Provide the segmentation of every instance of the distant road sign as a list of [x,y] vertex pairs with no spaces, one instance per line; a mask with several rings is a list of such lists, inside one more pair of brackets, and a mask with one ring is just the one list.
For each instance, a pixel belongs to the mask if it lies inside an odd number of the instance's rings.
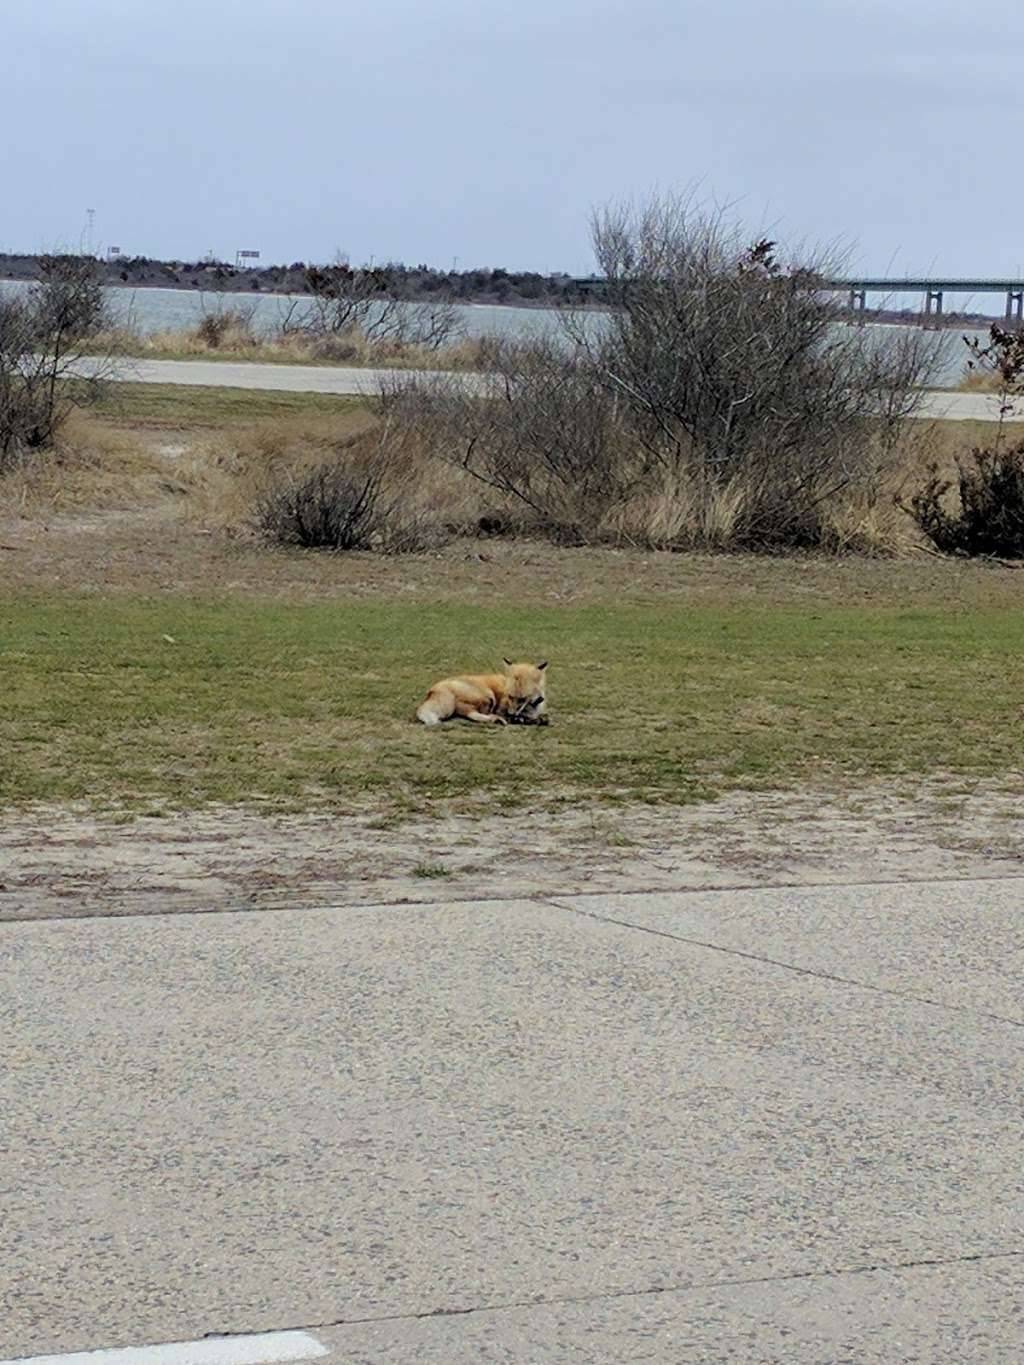
[[108,257],[114,258],[120,256],[122,253],[122,249],[118,246],[110,246],[107,251]]
[[240,266],[241,262],[247,260],[259,260],[261,252],[257,250],[238,250],[236,253],[236,267]]

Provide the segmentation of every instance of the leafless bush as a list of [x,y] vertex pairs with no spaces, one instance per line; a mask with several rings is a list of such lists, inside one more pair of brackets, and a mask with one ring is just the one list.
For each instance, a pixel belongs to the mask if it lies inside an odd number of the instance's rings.
[[45,335],[57,334],[71,341],[83,341],[106,327],[110,321],[97,263],[93,257],[63,253],[55,253],[40,257],[40,280],[32,289],[33,306],[40,331]]
[[1007,420],[1016,416],[1024,396],[1024,332],[1008,330],[993,322],[986,346],[974,338],[963,338],[969,352],[968,369],[988,377],[999,397],[999,417],[990,446],[972,449],[969,456],[956,456],[959,507],[949,506],[953,480],[942,476],[936,463],[930,465],[926,482],[906,501],[898,500],[900,508],[909,514],[926,537],[944,554],[1024,559],[1024,444],[1005,449]]
[[825,256],[782,265],[768,240],[749,246],[717,217],[696,214],[684,200],[656,199],[642,209],[608,209],[594,220],[594,243],[612,307],[600,328],[569,315],[561,338],[497,345],[486,373],[475,377],[395,376],[382,388],[380,408],[396,425],[417,430],[429,452],[504,496],[534,522],[562,540],[614,538],[663,546],[771,549],[876,545],[884,494],[942,339],[908,331],[883,334],[843,326],[826,285],[837,266]]
[[79,266],[76,258],[46,257],[42,281],[24,295],[0,298],[0,471],[13,466],[26,451],[48,448],[71,409],[94,402],[102,392],[104,378],[109,376],[110,366],[102,361],[83,361],[91,330],[102,322],[102,302],[91,261]]
[[369,550],[382,529],[380,481],[372,472],[359,474],[328,463],[266,492],[257,504],[257,524],[267,535],[282,544],[336,550]]
[[401,460],[401,450],[386,427],[360,448],[359,442],[312,466],[283,473],[258,495],[254,510],[255,525],[263,535],[281,545],[338,551],[364,550],[385,553],[413,552],[438,541],[440,527],[415,508],[402,490],[405,474]]
[[586,356],[570,353],[553,341],[499,344],[492,349],[490,371],[477,377],[390,375],[380,389],[380,410],[398,428],[417,432],[427,451],[511,500],[534,523],[564,540],[583,541],[594,537],[603,517],[628,495],[640,472],[629,456],[629,437],[621,422],[619,398],[600,384]]
[[236,303],[225,304],[223,296],[215,295],[212,304],[204,294],[200,300],[201,318],[195,329],[197,339],[212,349],[220,349],[226,341],[235,349],[241,345],[255,345],[256,341],[254,327],[255,307]]
[[304,278],[310,299],[290,305],[281,321],[281,335],[300,333],[320,340],[349,335],[359,335],[372,345],[413,346],[434,352],[452,341],[459,334],[458,315],[454,304],[446,299],[414,302],[402,299],[399,280],[387,267],[352,267],[342,259],[332,265],[307,267]]
[[947,496],[954,485],[952,480],[942,477],[934,465],[924,485],[903,505],[922,531],[941,552],[953,555],[1024,559],[1024,445],[1007,449],[975,448],[969,458],[957,457],[957,485],[960,507],[949,507]]
[[434,352],[452,343],[462,332],[456,308],[452,302],[442,301],[404,302],[400,326],[392,338],[404,346],[415,346]]
[[353,269],[346,261],[340,260],[329,266],[309,266],[305,273],[305,283],[310,296],[308,307],[301,316],[296,316],[291,323],[296,329],[309,331],[319,335],[332,335],[355,329],[366,330],[366,324],[375,313],[386,313],[395,305],[388,292],[389,280],[387,272],[380,268]]
[[882,337],[840,325],[834,297],[821,286],[837,274],[837,262],[822,254],[782,265],[770,240],[745,247],[739,231],[677,197],[655,197],[640,208],[617,206],[600,211],[593,220],[593,244],[611,307],[606,327],[597,334],[567,321],[571,342],[585,352],[602,386],[622,403],[649,470],[660,469],[686,481],[698,526],[724,503],[733,504],[731,542],[755,546],[817,544],[822,536],[822,507],[857,482],[876,479],[919,401],[919,391],[937,360],[939,341],[908,332]]

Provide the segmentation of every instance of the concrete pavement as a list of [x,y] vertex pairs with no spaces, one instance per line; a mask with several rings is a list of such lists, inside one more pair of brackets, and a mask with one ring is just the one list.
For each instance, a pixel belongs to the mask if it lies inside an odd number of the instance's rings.
[[[996,394],[931,390],[926,393],[922,405],[914,415],[919,418],[929,420],[953,420],[998,421],[1000,401]],[[1024,422],[1024,411],[1019,409],[1006,415],[1004,420],[1013,423]]]
[[[382,379],[393,379],[403,371],[360,368],[195,361],[119,359],[114,379],[130,382],[240,388],[246,389],[360,396],[369,396],[377,393]],[[997,420],[999,403],[996,395],[935,390],[927,393],[917,416],[928,419],[969,420]],[[108,363],[96,358],[86,358],[81,363],[84,368],[91,366],[105,368]],[[471,387],[475,381],[474,375],[465,374],[460,377],[463,384]],[[1006,420],[1024,421],[1024,411]],[[437,371],[419,371],[432,377]]]
[[722,891],[0,924],[0,1358],[301,1328],[329,1349],[324,1361],[739,1362],[1008,1361],[1024,1352],[1024,999],[1024,880],[1005,879],[912,885]]
[[[109,378],[126,382],[213,387],[228,387],[254,390],[317,393],[344,396],[370,396],[378,391],[381,380],[386,377],[394,378],[401,371],[363,368],[196,361],[178,361],[117,358],[115,372]],[[108,363],[95,358],[85,358],[81,363],[83,367],[95,366],[100,369]],[[422,371],[431,375],[437,372]]]
[[717,1365],[792,1365],[810,1361],[818,1365],[899,1365],[915,1361],[925,1365],[1008,1365],[1021,1359],[1020,1307],[1024,1296],[1024,1275],[1019,1257],[996,1257],[948,1264],[923,1264],[891,1269],[842,1268],[819,1275],[724,1283],[719,1286],[504,1308],[500,1311],[365,1323],[316,1333],[318,1341],[329,1348],[324,1365],[333,1360],[371,1365],[449,1365],[453,1362],[571,1362],[575,1365],[617,1365],[621,1362]]

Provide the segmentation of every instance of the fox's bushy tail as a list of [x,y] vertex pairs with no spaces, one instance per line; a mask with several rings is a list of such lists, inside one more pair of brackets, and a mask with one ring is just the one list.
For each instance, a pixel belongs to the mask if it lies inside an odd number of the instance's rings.
[[417,709],[415,713],[415,719],[428,726],[439,724],[449,713],[445,707],[444,700],[432,694],[427,696]]

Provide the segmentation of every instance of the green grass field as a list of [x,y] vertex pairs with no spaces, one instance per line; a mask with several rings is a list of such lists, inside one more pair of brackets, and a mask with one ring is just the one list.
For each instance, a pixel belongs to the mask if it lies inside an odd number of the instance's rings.
[[108,385],[102,401],[88,411],[108,425],[161,429],[227,430],[254,426],[265,419],[331,417],[363,410],[365,405],[362,399],[328,394],[144,383],[124,381]]
[[[1015,611],[802,606],[605,605],[531,608],[380,603],[277,605],[233,601],[46,599],[0,605],[4,686],[0,702],[0,799],[5,805],[82,799],[100,808],[160,809],[266,800],[283,809],[379,805],[386,809],[427,809],[448,798],[524,815],[577,799],[689,802],[731,789],[858,781],[880,775],[1019,773],[1024,616]],[[509,729],[453,723],[430,731],[410,722],[411,711],[428,684],[459,662],[479,666],[510,652],[550,656],[551,728]]]
[[[523,813],[579,800],[689,802],[737,788],[853,785],[867,777],[957,775],[1021,780],[1020,705],[1024,630],[1018,573],[918,556],[891,560],[678,555],[564,549],[533,542],[468,542],[420,556],[342,556],[273,552],[242,535],[213,532],[177,510],[179,466],[146,453],[132,493],[132,441],[145,429],[291,439],[296,431],[353,432],[369,420],[359,400],[313,395],[117,383],[88,420],[115,438],[110,452],[85,426],[76,439],[89,457],[63,479],[76,495],[12,518],[0,549],[0,805],[77,800],[98,808],[150,811],[220,802],[302,808],[431,809],[448,800]],[[429,683],[451,670],[491,668],[510,653],[551,659],[552,727],[505,729],[454,723],[429,732],[409,719]],[[926,430],[929,453],[944,459],[987,429],[947,422]]]

